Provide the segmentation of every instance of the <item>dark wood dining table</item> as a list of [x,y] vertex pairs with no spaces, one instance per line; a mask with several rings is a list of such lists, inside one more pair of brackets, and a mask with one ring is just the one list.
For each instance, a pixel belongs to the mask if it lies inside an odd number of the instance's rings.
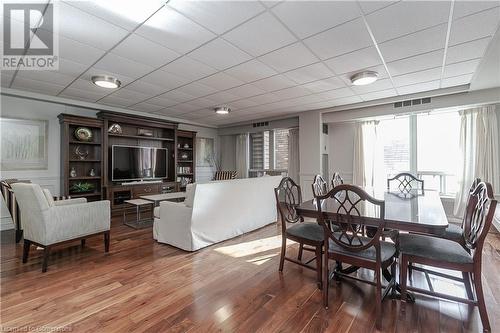
[[[434,191],[413,190],[408,192],[377,190],[366,188],[364,190],[374,198],[385,201],[385,228],[394,230],[438,235],[444,232],[448,225],[448,221],[438,192]],[[335,221],[335,217],[343,214],[338,210],[340,205],[336,200],[330,198],[323,200],[321,209],[324,217]],[[305,217],[318,218],[317,201],[318,200],[314,199],[304,202],[295,208],[298,214]],[[375,219],[379,219],[379,213],[373,210],[367,209],[362,211],[362,215],[356,219],[356,222],[361,224],[366,223],[370,224]],[[389,282],[392,276],[389,271],[385,269],[384,276]],[[351,272],[355,271],[357,267],[350,267],[344,271]],[[413,300],[413,296],[410,294],[408,299]],[[396,290],[399,291],[399,285],[396,285]]]

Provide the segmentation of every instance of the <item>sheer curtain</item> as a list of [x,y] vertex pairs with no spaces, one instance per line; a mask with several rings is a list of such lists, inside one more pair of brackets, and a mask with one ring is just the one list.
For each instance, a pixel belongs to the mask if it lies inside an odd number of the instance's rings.
[[238,178],[248,178],[249,154],[249,144],[248,133],[243,134],[236,135],[236,170],[238,174]]
[[289,130],[288,147],[288,176],[292,178],[295,182],[299,183],[299,129],[295,128]]
[[353,172],[353,184],[364,187],[381,188],[384,186],[383,161],[383,149],[377,133],[379,121],[364,121],[356,124],[354,143]]
[[463,216],[470,186],[475,178],[478,177],[492,184],[495,193],[500,193],[500,185],[499,136],[497,118],[495,106],[486,106],[484,107],[476,108],[460,111],[461,120],[460,139],[460,153],[461,151],[459,170],[459,188],[456,195],[454,209],[455,216]]

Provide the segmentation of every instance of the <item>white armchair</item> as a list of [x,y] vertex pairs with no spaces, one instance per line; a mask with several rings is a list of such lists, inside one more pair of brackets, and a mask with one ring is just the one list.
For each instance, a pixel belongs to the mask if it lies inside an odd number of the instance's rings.
[[44,248],[42,272],[47,271],[47,264],[51,246],[59,243],[76,240],[82,240],[82,247],[85,243],[85,237],[104,234],[105,252],[109,252],[110,208],[110,202],[106,200],[87,203],[86,199],[82,198],[57,201],[52,200],[52,196],[48,190],[42,190],[40,186],[35,184],[14,183],[12,187],[16,196],[23,220],[24,238],[23,263],[27,262],[30,246],[33,244]]

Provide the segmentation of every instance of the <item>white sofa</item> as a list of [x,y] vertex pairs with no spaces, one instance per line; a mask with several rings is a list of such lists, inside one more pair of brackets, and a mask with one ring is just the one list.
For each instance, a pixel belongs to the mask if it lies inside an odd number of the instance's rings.
[[153,237],[159,242],[169,244],[187,251],[193,251],[234,237],[262,227],[276,221],[277,215],[274,190],[279,184],[282,176],[270,176],[266,177],[220,181],[205,183],[191,184],[187,186],[185,202],[179,203],[164,201],[155,210],[155,215],[153,231]]

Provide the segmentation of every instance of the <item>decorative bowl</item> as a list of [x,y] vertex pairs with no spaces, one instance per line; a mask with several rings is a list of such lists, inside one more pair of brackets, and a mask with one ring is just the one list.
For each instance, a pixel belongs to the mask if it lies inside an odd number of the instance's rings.
[[92,131],[89,128],[85,127],[77,127],[74,133],[75,137],[78,141],[87,142],[88,142],[92,141],[93,137]]

